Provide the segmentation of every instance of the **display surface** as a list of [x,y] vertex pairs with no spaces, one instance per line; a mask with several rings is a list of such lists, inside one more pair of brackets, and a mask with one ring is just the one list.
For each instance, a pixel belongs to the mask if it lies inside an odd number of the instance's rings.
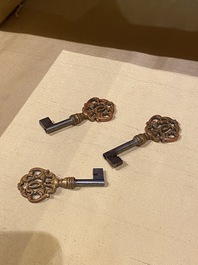
[[173,142],[177,140],[178,140],[179,136],[180,127],[178,122],[169,117],[163,117],[159,115],[155,115],[150,118],[150,120],[146,123],[145,132],[145,133],[134,136],[132,140],[125,143],[103,154],[104,157],[109,163],[112,167],[117,167],[123,164],[123,163],[122,159],[118,156],[118,154],[136,146],[140,146],[144,144],[149,140],[154,140],[152,141],[158,142],[160,141],[164,143],[167,142]]
[[[63,51],[57,59],[0,138],[0,202],[0,264],[19,265],[111,265],[141,265],[146,263],[152,265],[197,265],[198,241],[197,216],[198,202],[197,198],[198,176],[198,141],[197,136],[198,124],[194,121],[198,120],[198,78],[182,74],[142,67],[132,64]],[[35,166],[51,170],[59,178],[66,176],[81,178],[91,178],[93,168],[104,168],[106,187],[65,189],[59,188],[48,200],[35,204],[22,197],[16,186],[22,176]],[[158,144],[151,141],[139,148],[122,154],[124,162],[120,168],[115,169],[110,167],[102,155],[106,151],[131,137],[144,131],[145,122],[156,113],[176,119],[181,124],[180,139],[170,144]],[[52,117],[56,121],[63,120],[67,113],[75,113],[93,95],[111,100],[116,106],[115,118],[111,121],[98,124],[86,121],[82,126],[66,127],[64,131],[47,136],[37,121],[42,117]]]
[[71,125],[77,125],[83,121],[83,120],[87,119],[90,121],[104,122],[109,121],[113,118],[114,108],[114,103],[109,101],[105,99],[100,99],[96,97],[90,99],[85,103],[83,108],[82,109],[82,113],[78,113],[71,115],[68,119],[61,121],[57,123],[53,123],[49,117],[40,120],[39,122],[40,124],[44,129],[46,133],[51,133],[58,130]]

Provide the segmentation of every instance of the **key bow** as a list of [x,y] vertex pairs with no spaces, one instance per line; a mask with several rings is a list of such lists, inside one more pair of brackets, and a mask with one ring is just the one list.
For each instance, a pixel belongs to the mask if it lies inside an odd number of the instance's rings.
[[153,141],[157,142],[161,141],[162,142],[172,142],[176,141],[179,137],[179,132],[180,128],[179,127],[179,123],[175,120],[169,117],[163,117],[159,115],[154,115],[154,116],[150,118],[150,119],[146,124],[145,130],[146,134],[148,134]]

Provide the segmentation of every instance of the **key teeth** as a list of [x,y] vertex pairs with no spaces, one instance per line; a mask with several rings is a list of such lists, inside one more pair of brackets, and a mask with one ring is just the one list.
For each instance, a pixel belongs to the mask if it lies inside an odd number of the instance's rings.
[[123,164],[123,160],[118,156],[115,154],[114,154],[107,152],[108,153],[104,153],[103,156],[113,168],[115,168]]
[[52,124],[53,126],[53,124],[50,118],[49,117],[45,117],[47,118],[44,118],[40,120],[39,119],[39,123],[46,132],[47,134],[47,128],[51,126]]
[[93,179],[96,180],[103,180],[104,182],[104,173],[103,168],[94,168],[93,171]]

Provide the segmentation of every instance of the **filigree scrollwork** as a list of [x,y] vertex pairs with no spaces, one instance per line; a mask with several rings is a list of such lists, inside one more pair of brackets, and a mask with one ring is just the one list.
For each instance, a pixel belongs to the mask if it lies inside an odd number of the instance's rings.
[[145,130],[146,134],[148,134],[153,141],[157,142],[161,141],[162,142],[172,142],[176,141],[179,137],[179,129],[180,131],[179,123],[175,120],[174,120],[169,117],[163,117],[159,115],[154,115],[146,124]]
[[87,101],[87,103],[85,103],[83,108],[82,111],[86,118],[90,120],[90,121],[105,122],[111,120],[113,116],[114,110],[114,106],[113,102],[111,102],[105,99],[100,99],[96,97],[94,97]]
[[50,197],[50,194],[52,194],[56,192],[56,188],[59,186],[57,177],[51,172],[47,170],[40,168],[34,168],[30,170],[28,174],[24,175],[21,179],[19,185],[18,183],[18,188],[23,196],[33,203],[39,202],[45,199]]

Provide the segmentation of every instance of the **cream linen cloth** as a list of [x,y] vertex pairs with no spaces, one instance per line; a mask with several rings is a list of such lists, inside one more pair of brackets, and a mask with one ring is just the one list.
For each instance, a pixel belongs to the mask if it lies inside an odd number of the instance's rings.
[[[63,51],[0,139],[0,162],[1,166],[0,199],[0,264],[19,265],[38,265],[42,264],[65,265],[130,265],[198,265],[198,181],[197,156],[198,81],[197,77],[161,71],[121,62]],[[49,169],[60,177],[71,176],[78,178],[91,178],[93,167],[104,167],[107,183],[106,187],[90,188],[83,188],[75,190],[60,190],[50,199],[38,204],[32,204],[22,197],[17,189],[17,184],[23,175],[35,166]],[[103,159],[102,154],[112,148],[129,140],[136,134],[144,132],[145,123],[154,114],[166,115],[178,120],[182,129],[179,141],[168,144],[150,142],[145,146],[120,154],[125,164],[120,168],[114,169]],[[87,121],[80,125],[64,129],[52,135],[47,135],[38,123],[39,119],[49,116],[53,120],[57,122],[76,112],[80,112],[85,101],[94,96],[111,100],[116,104],[115,118],[111,122],[99,123]]]

